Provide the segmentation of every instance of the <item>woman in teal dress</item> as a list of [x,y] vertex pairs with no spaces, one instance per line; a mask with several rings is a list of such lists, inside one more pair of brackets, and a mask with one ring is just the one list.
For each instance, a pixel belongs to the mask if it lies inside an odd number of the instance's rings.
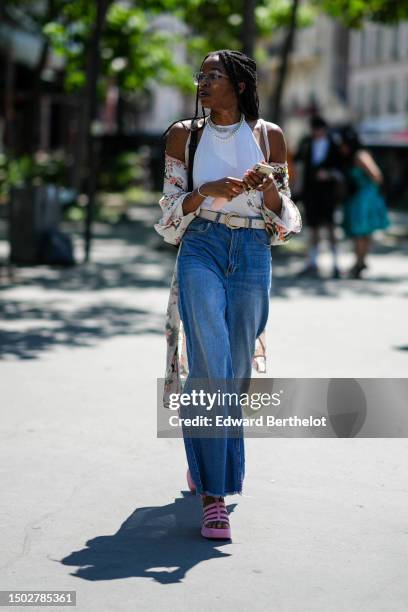
[[340,149],[345,161],[345,171],[346,179],[350,187],[350,192],[344,203],[342,226],[346,236],[353,239],[356,261],[350,272],[351,278],[359,278],[363,270],[367,268],[366,258],[371,246],[371,236],[377,230],[384,229],[389,226],[389,222],[386,203],[380,192],[380,186],[383,180],[381,171],[368,151],[362,148],[359,138],[354,130],[348,128],[342,132]]

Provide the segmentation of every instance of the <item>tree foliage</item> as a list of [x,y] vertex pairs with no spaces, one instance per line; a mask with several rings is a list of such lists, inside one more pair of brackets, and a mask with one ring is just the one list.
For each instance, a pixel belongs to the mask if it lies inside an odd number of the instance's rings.
[[[190,72],[187,67],[176,63],[174,57],[174,47],[180,38],[173,34],[162,30],[154,24],[159,13],[175,6],[172,0],[153,3],[149,0],[145,0],[135,5],[118,1],[111,2],[107,14],[100,47],[102,86],[112,76],[122,91],[135,91],[144,89],[151,79],[164,82],[170,82],[187,91],[191,80]],[[90,3],[85,0],[77,0],[73,2],[64,2],[57,19],[45,25],[44,34],[50,38],[54,50],[66,59],[66,87],[70,92],[82,87],[85,81],[84,60],[86,49],[95,15],[95,3]]]
[[[244,0],[196,0],[197,8],[187,3],[180,16],[191,27],[193,34],[187,42],[191,57],[197,61],[211,50],[222,48],[242,49],[243,29],[246,27],[242,17]],[[258,36],[273,36],[274,31],[287,25],[290,18],[292,0],[258,0],[255,12],[255,19]],[[315,8],[305,3],[299,12],[298,25],[302,26],[310,23],[315,12]]]
[[332,17],[338,19],[348,26],[354,28],[359,28],[365,20],[372,21],[384,24],[394,24],[400,21],[408,18],[408,4],[406,1],[390,0],[314,0],[313,4]]
[[[242,34],[245,24],[242,17],[245,0],[185,0],[181,3],[176,0],[110,0],[101,42],[101,74],[99,90],[102,94],[108,79],[114,78],[122,92],[132,92],[147,89],[152,81],[175,85],[185,92],[194,90],[191,75],[204,55],[211,50],[218,48],[242,49]],[[95,20],[96,3],[88,0],[48,0],[38,3],[27,0],[5,0],[2,7],[20,11],[29,22],[36,25],[56,53],[63,56],[66,62],[65,85],[69,92],[80,90],[85,86],[85,57],[92,27]],[[408,17],[408,3],[391,0],[306,0],[300,4],[297,19],[297,28],[311,23],[317,14],[324,13],[341,21],[351,27],[359,27],[365,19],[386,23],[391,23]],[[272,37],[275,31],[289,24],[293,0],[259,0],[254,11],[258,37]],[[156,23],[164,14],[172,17],[187,26],[188,32],[165,31]],[[186,44],[188,59],[186,65],[177,61],[175,51],[178,44]],[[261,49],[257,60],[263,57]]]

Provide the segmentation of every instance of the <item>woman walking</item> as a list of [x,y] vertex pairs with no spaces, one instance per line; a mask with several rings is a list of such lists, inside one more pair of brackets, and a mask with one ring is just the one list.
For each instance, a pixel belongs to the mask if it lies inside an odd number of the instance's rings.
[[352,238],[354,243],[355,262],[349,273],[351,278],[360,278],[363,270],[367,268],[366,258],[371,248],[372,236],[374,231],[387,228],[389,224],[386,204],[380,192],[380,186],[383,180],[381,171],[368,151],[363,148],[356,132],[351,128],[347,128],[341,132],[341,143],[340,150],[345,162],[345,170],[346,180],[350,188],[350,193],[344,203],[343,229],[347,237]]
[[[171,287],[166,326],[168,346],[164,402],[167,407],[171,393],[192,390],[196,380],[230,380],[250,378],[252,367],[265,372],[265,329],[268,317],[271,280],[271,245],[284,243],[293,234],[301,231],[302,224],[299,211],[290,198],[284,136],[279,127],[263,121],[259,116],[256,64],[252,59],[237,51],[220,50],[212,52],[205,57],[195,81],[197,88],[195,116],[192,120],[177,121],[169,127],[165,155],[164,193],[161,199],[162,217],[154,228],[169,243],[180,245]],[[202,536],[212,538],[231,538],[231,531],[224,499],[227,495],[242,494],[245,466],[244,437],[217,436],[197,438],[182,429],[189,470],[187,474],[190,489],[202,498],[203,508]],[[258,162],[266,162],[274,167],[268,176],[252,169]],[[199,99],[202,107],[202,117],[197,116]],[[197,148],[193,159],[194,147],[191,142],[197,137]]]

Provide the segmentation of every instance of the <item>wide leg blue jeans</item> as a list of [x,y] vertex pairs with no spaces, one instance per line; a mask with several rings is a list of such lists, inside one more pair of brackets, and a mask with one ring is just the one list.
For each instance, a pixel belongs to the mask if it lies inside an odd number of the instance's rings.
[[[223,224],[197,217],[189,224],[183,238],[178,257],[179,310],[185,331],[189,372],[184,388],[185,393],[191,391],[194,379],[250,379],[256,338],[264,329],[268,319],[272,269],[271,250],[266,230],[241,228],[233,229]],[[222,436],[199,438],[187,435],[183,429],[183,436],[189,469],[196,487],[196,495],[203,494],[218,496],[241,494],[245,472],[245,451],[243,434],[237,437]]]

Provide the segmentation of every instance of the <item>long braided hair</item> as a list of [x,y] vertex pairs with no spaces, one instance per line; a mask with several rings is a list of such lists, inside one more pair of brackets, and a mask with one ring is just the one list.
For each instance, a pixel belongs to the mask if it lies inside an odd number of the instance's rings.
[[[233,50],[223,49],[224,50],[212,51],[206,55],[200,67],[200,72],[205,61],[209,57],[218,55],[223,63],[226,71],[233,85],[237,99],[239,109],[244,115],[246,119],[259,119],[259,101],[257,89],[257,71],[256,62],[242,52]],[[187,119],[192,119],[192,129],[199,129],[194,127],[199,117],[198,105],[199,99],[199,90],[197,85],[195,108],[195,116]],[[165,138],[171,127],[179,121],[179,120],[172,123],[163,134],[161,138]],[[241,93],[239,89],[239,82],[245,82],[245,90]],[[204,121],[207,116],[202,105],[201,105]]]

